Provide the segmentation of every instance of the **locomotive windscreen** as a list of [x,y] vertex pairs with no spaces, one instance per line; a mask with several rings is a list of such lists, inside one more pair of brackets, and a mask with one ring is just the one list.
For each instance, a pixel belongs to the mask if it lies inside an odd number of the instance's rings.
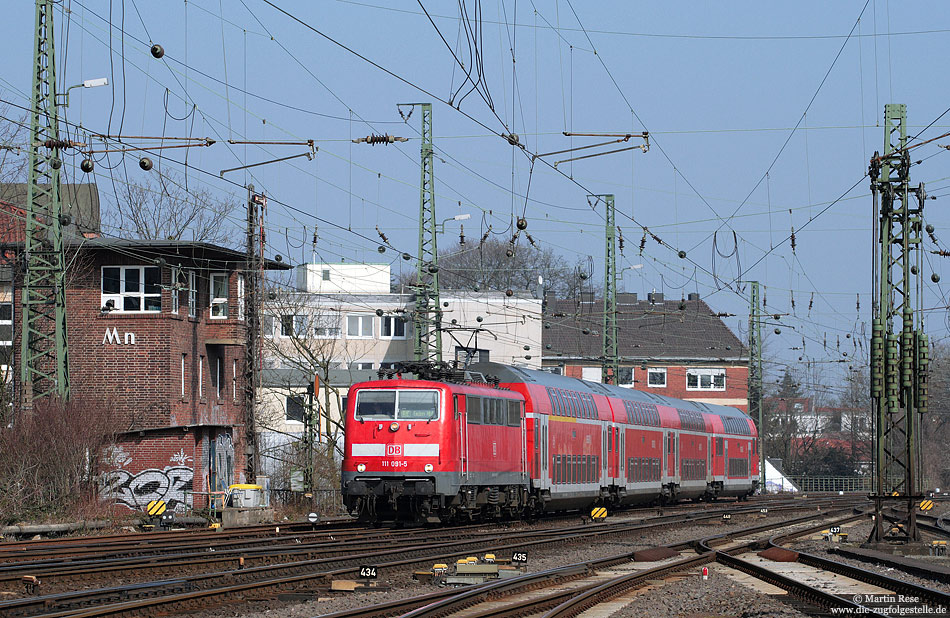
[[439,392],[432,390],[400,390],[362,389],[357,394],[355,413],[356,420],[433,420],[439,417]]

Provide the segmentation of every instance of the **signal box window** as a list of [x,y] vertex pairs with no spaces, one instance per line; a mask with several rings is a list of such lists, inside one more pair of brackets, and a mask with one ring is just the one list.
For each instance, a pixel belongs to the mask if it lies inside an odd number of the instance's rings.
[[211,318],[223,319],[228,318],[228,275],[225,273],[212,273],[210,281],[210,297]]
[[107,311],[137,312],[152,311],[156,312],[161,311],[161,272],[159,267],[122,266],[109,267],[102,267],[101,293],[102,307]]
[[648,387],[662,388],[667,386],[667,368],[648,368]]
[[725,391],[725,369],[687,369],[687,390]]

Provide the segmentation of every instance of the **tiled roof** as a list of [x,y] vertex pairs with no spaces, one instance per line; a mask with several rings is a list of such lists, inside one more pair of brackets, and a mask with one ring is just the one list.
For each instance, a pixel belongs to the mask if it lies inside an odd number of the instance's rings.
[[[748,351],[737,337],[703,300],[628,301],[620,300],[618,304],[618,351],[621,361],[636,362],[644,360],[723,360],[745,363],[748,358]],[[558,300],[549,303],[545,310],[542,337],[544,361],[568,358],[597,359],[602,355],[603,337],[603,299],[595,299],[591,301]]]

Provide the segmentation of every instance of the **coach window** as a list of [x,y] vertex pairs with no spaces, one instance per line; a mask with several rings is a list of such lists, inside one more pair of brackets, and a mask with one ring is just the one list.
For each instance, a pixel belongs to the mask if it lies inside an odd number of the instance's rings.
[[652,367],[648,369],[648,387],[663,388],[667,386],[667,369],[665,368]]
[[513,400],[508,400],[507,405],[508,408],[507,423],[509,427],[521,427],[521,402]]
[[474,425],[482,424],[482,413],[481,398],[476,396],[466,396],[466,409],[467,423]]

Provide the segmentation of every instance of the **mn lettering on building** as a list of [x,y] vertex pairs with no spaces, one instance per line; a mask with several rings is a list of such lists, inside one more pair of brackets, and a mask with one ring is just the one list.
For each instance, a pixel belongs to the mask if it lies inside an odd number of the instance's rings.
[[[243,425],[245,412],[244,389],[245,357],[244,252],[204,242],[114,239],[97,236],[88,220],[82,230],[66,230],[66,249],[71,256],[65,291],[71,396],[109,404],[122,420],[118,442],[109,451],[100,489],[102,498],[138,510],[154,499],[164,500],[170,508],[207,505],[207,494],[243,480],[245,450]],[[9,284],[0,303],[0,336],[6,323],[12,331],[7,350],[19,350],[20,273],[14,273]],[[3,227],[14,235],[6,241],[8,259],[18,246],[15,224]],[[18,359],[8,351],[6,355],[13,367],[15,394],[20,392]],[[0,218],[12,212],[21,205],[0,202]],[[265,269],[284,269],[289,267],[265,260]]]

